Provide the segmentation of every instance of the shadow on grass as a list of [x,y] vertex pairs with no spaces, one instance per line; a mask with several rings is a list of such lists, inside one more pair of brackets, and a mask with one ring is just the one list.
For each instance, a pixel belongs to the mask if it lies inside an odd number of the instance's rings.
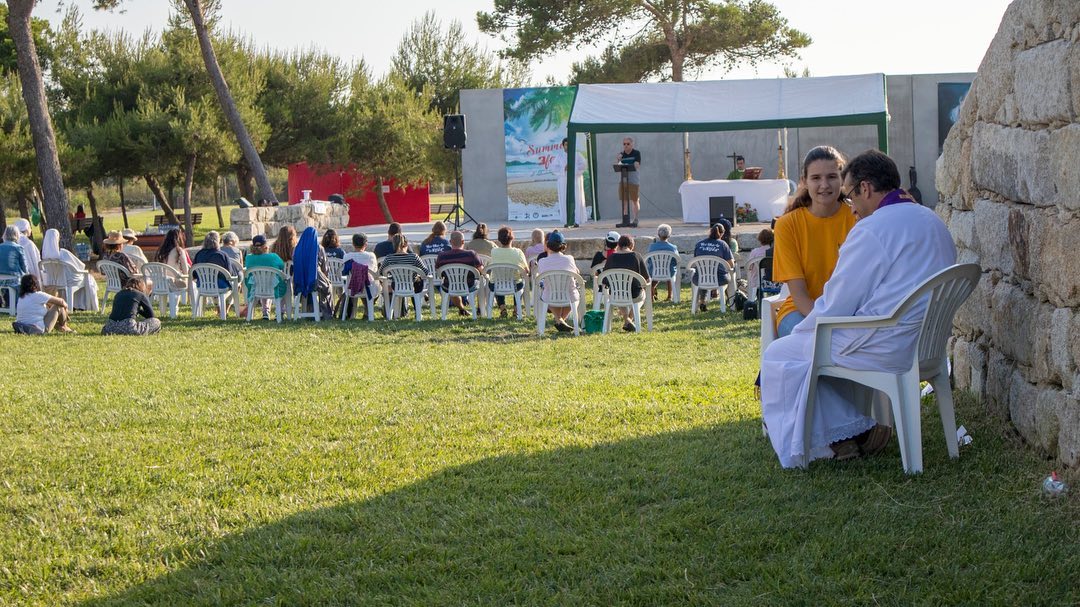
[[114,595],[87,601],[82,605],[353,604],[488,605],[519,604],[749,604],[920,603],[1023,604],[1078,597],[1068,585],[1076,561],[1067,537],[1026,536],[1060,520],[1011,495],[1001,501],[1002,480],[985,471],[995,466],[972,456],[949,465],[942,448],[928,450],[927,473],[915,479],[902,475],[895,445],[881,458],[842,463],[818,463],[808,472],[780,472],[755,419],[731,424],[595,446],[493,458],[442,471],[422,481],[371,499],[302,513],[213,543],[182,546],[162,557],[183,567]]

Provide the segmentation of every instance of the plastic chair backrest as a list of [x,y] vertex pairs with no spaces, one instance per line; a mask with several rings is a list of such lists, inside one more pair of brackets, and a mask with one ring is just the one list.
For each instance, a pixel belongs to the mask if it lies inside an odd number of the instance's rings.
[[644,277],[636,272],[625,269],[611,269],[603,272],[599,275],[598,280],[606,291],[608,299],[612,305],[627,306],[634,304],[634,298],[631,291],[636,282],[641,289],[646,283]]
[[698,288],[720,288],[718,274],[719,268],[721,263],[727,263],[722,257],[708,255],[706,256],[696,256],[689,260],[686,268],[696,270],[697,284]]
[[42,287],[52,287],[67,288],[75,283],[78,269],[64,260],[58,259],[42,259],[40,262],[42,271],[43,281]]
[[656,251],[645,254],[644,260],[654,282],[667,281],[675,277],[680,259],[679,254],[669,251]]
[[[421,279],[426,279],[424,272],[414,266],[398,264],[399,265],[392,265],[381,268],[381,273],[391,279],[395,286],[395,292],[403,293],[402,286],[407,284],[411,286],[417,277]],[[409,292],[411,295],[411,288]]]
[[427,274],[434,276],[435,274],[435,268],[438,256],[433,254],[421,256],[421,261],[424,266],[426,270]]
[[475,267],[463,264],[448,264],[441,267],[437,270],[437,279],[446,279],[445,291],[448,295],[463,296],[469,295],[475,290],[469,287],[468,280],[470,276],[474,279],[474,285],[478,283],[481,276],[479,271]]
[[106,290],[110,292],[120,292],[123,288],[123,283],[129,278],[128,271],[124,266],[114,262],[102,260],[98,262],[97,268],[104,276],[106,280]]
[[283,271],[267,267],[254,267],[246,270],[246,275],[251,278],[250,283],[250,287],[249,298],[269,299],[273,299],[277,297],[276,292],[277,286],[282,283],[288,283],[288,275]]
[[493,292],[498,295],[510,295],[515,293],[517,289],[517,283],[521,281],[521,267],[511,264],[500,264],[485,265],[485,270],[488,276],[489,285]]
[[492,259],[490,255],[477,254],[477,256],[480,260],[482,267],[486,267],[492,263]]
[[955,313],[976,287],[981,277],[981,267],[976,264],[958,264],[945,269],[928,279],[902,303],[894,314],[902,315],[908,310],[926,300],[926,308],[923,314],[922,327],[919,335],[917,352],[919,361],[939,361],[944,358],[947,341],[952,332],[952,323]]
[[579,274],[565,270],[550,270],[539,275],[538,280],[543,286],[543,301],[549,305],[562,306],[569,306],[572,302],[572,294],[574,290],[584,289],[584,281]]
[[232,279],[231,274],[224,268],[216,264],[204,263],[191,265],[190,274],[197,283],[200,295],[217,295],[223,293],[231,292],[231,286],[225,287],[220,287],[218,283],[218,277],[222,278],[227,282]]
[[166,264],[155,262],[149,262],[143,266],[142,271],[143,275],[152,283],[152,295],[168,295],[179,291],[173,285],[173,281],[181,277],[180,273],[174,268]]
[[342,281],[342,276],[344,272],[345,260],[330,256],[326,256],[329,276],[328,277],[332,284],[338,284]]

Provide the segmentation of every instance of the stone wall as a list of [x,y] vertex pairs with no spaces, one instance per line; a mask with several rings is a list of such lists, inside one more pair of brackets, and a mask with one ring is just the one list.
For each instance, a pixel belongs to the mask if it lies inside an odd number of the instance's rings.
[[256,234],[262,234],[271,239],[275,238],[282,227],[290,224],[300,233],[307,227],[314,227],[321,233],[327,229],[340,229],[348,226],[348,206],[325,203],[301,203],[291,205],[273,207],[235,208],[230,212],[230,230],[234,231],[241,240],[249,240]]
[[1015,0],[1007,10],[997,34],[983,60],[956,126],[951,130],[936,172],[941,202],[936,209],[949,226],[959,248],[960,262],[977,262],[985,269],[979,286],[956,317],[957,331],[952,344],[956,387],[971,389],[998,413],[1009,418],[1028,442],[1072,467],[1080,464],[1080,149],[1080,3],[1076,0]]

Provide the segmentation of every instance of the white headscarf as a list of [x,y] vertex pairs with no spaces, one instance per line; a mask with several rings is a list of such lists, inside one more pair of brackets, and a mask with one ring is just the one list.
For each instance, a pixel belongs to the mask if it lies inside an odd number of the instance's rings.
[[48,229],[45,234],[42,245],[42,250],[41,255],[43,259],[60,259],[70,263],[79,269],[85,269],[85,264],[76,256],[66,249],[61,249],[59,245],[59,232],[55,229]]
[[42,278],[39,268],[40,255],[36,244],[24,234],[32,229],[30,222],[23,218],[14,220],[13,225],[20,231],[20,237],[18,242],[23,249],[29,273],[37,277],[40,281]]

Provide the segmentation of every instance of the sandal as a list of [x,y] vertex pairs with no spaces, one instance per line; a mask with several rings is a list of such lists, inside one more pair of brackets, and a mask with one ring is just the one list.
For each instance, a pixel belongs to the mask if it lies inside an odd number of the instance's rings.
[[871,429],[856,437],[855,440],[863,456],[873,456],[883,451],[890,441],[892,434],[892,428],[885,425],[877,424]]
[[837,461],[845,461],[859,457],[860,453],[860,449],[857,443],[852,439],[848,439],[829,445],[834,454],[833,459]]

